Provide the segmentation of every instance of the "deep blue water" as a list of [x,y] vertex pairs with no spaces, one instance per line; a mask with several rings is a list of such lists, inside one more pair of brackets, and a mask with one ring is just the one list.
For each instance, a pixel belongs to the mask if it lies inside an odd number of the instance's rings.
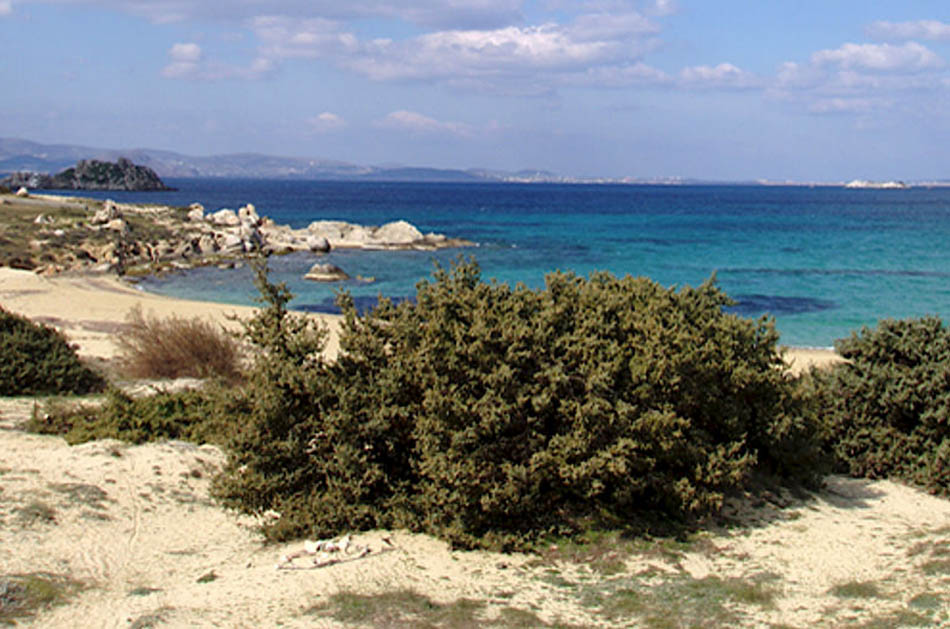
[[[371,300],[380,294],[398,298],[414,294],[416,282],[431,275],[434,260],[446,265],[461,253],[475,256],[486,278],[541,287],[546,273],[558,269],[585,275],[595,270],[649,277],[665,285],[697,285],[715,272],[720,286],[739,303],[736,310],[744,315],[772,314],[785,344],[823,347],[881,318],[950,313],[950,189],[854,190],[827,187],[552,185],[326,182],[239,180],[168,180],[180,190],[166,193],[82,193],[122,201],[184,205],[200,201],[208,211],[254,203],[261,214],[299,228],[319,219],[337,219],[372,225],[405,218],[421,229],[474,240],[476,248],[435,252],[377,252],[333,251],[326,258],[352,275],[376,278],[374,283],[349,282],[335,288],[301,279],[316,257],[304,253],[271,259],[272,277],[286,281],[296,296],[293,308],[330,310],[337,288],[348,290],[359,300]],[[147,290],[171,295],[251,304],[255,293],[248,270],[229,271],[207,268],[142,282]]]

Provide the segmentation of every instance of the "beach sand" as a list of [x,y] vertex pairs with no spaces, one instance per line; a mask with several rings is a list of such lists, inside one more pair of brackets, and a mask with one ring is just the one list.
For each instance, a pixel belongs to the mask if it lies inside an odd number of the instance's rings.
[[[136,446],[106,440],[70,447],[61,438],[28,434],[19,428],[35,407],[33,398],[0,399],[0,576],[41,573],[67,576],[83,586],[66,604],[41,612],[32,623],[40,627],[231,627],[472,626],[450,621],[473,612],[482,623],[497,619],[501,626],[642,626],[644,614],[687,625],[761,627],[895,626],[915,622],[936,626],[950,621],[950,502],[895,483],[830,477],[820,493],[733,500],[726,508],[735,525],[703,533],[697,541],[659,552],[660,545],[618,552],[609,571],[562,558],[542,560],[530,555],[451,551],[446,544],[425,535],[382,531],[354,534],[353,542],[371,549],[367,556],[347,555],[337,564],[316,568],[303,557],[292,571],[275,568],[283,555],[302,549],[303,542],[266,546],[255,530],[256,520],[224,511],[209,498],[209,482],[225,458],[218,448],[174,442]],[[187,301],[148,295],[107,277],[39,277],[31,273],[0,268],[0,302],[6,308],[61,328],[86,357],[111,358],[116,350],[109,337],[135,304],[155,315],[203,316],[230,326],[225,314],[249,315],[249,308]],[[836,360],[832,352],[791,350],[792,368]],[[636,593],[638,607],[617,607]],[[338,318],[320,317],[336,330]],[[359,615],[371,599],[377,609]],[[350,595],[346,605],[333,596]]]
[[[0,304],[6,309],[59,329],[76,348],[79,355],[86,358],[111,359],[117,354],[113,335],[124,324],[129,313],[134,307],[139,307],[144,315],[162,318],[173,316],[189,319],[197,317],[217,323],[230,330],[240,330],[240,324],[228,317],[249,318],[256,311],[254,307],[179,299],[143,292],[111,275],[63,275],[47,277],[27,271],[0,267]],[[341,317],[321,314],[307,314],[329,327],[330,335],[325,353],[330,360],[338,353],[338,333]]]

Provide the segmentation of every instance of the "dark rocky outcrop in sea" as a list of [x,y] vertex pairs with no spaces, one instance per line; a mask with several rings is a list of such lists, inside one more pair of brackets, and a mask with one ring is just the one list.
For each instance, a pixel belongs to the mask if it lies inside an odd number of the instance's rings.
[[12,189],[23,187],[34,189],[99,190],[150,191],[170,190],[151,168],[134,164],[126,158],[119,158],[116,163],[96,160],[80,160],[77,165],[54,175],[30,172],[18,172],[0,181],[0,184]]

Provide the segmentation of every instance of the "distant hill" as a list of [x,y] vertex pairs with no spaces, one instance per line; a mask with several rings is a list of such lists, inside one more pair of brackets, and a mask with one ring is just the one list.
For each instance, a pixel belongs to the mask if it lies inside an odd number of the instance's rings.
[[252,153],[230,154],[199,157],[155,149],[110,149],[70,145],[49,145],[16,138],[0,138],[0,175],[21,171],[42,172],[58,172],[71,166],[81,160],[98,160],[114,162],[123,156],[136,164],[149,167],[163,178],[276,178],[326,180],[425,181],[456,182],[543,181],[566,181],[561,177],[541,171],[524,171],[520,173],[480,170],[470,171],[416,167],[387,167],[365,166],[334,160],[281,157]]
[[66,169],[54,175],[42,172],[18,170],[8,177],[0,179],[0,185],[16,190],[21,187],[47,189],[92,190],[160,191],[170,190],[151,168],[135,164],[125,157],[120,157],[116,162],[104,161],[93,159],[79,160],[75,166]]

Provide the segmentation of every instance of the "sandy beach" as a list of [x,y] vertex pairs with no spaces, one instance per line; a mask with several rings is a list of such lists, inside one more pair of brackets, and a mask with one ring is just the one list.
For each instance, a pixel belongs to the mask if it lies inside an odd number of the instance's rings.
[[[82,357],[111,360],[117,350],[112,335],[125,323],[128,313],[137,306],[145,316],[153,315],[159,318],[176,316],[188,319],[197,317],[217,323],[230,330],[241,329],[233,317],[248,318],[254,313],[254,307],[177,299],[145,292],[109,274],[41,276],[31,272],[0,267],[0,304],[6,309],[59,329],[77,348],[77,353]],[[334,357],[338,350],[338,333],[340,316],[309,314],[326,325],[330,331],[326,352],[328,358]]]
[[[282,557],[303,550],[304,542],[266,546],[255,531],[256,520],[224,511],[209,496],[209,482],[226,457],[215,447],[173,442],[136,446],[104,440],[70,447],[61,438],[28,434],[19,429],[37,403],[32,398],[0,399],[0,575],[49,574],[70,578],[76,586],[68,602],[23,622],[40,627],[204,627],[482,626],[657,626],[642,619],[675,618],[673,626],[809,627],[892,626],[915,622],[936,626],[950,621],[950,598],[945,595],[950,577],[950,502],[898,484],[830,477],[820,493],[734,500],[725,510],[733,525],[708,531],[685,543],[657,542],[625,543],[606,553],[610,561],[572,561],[569,554],[536,556],[454,551],[431,537],[399,531],[356,532],[351,539],[355,552],[331,556],[339,561],[317,567],[308,555],[279,570]],[[110,337],[134,305],[156,315],[201,316],[231,327],[228,315],[248,316],[251,308],[174,299],[146,294],[107,276],[46,276],[0,268],[0,302],[5,308],[62,329],[83,356],[107,360],[116,353]],[[785,355],[793,370],[840,359],[831,351],[790,349]],[[335,333],[338,317],[321,316]],[[621,604],[634,595],[638,604],[627,609]],[[338,348],[334,333],[329,352]]]
[[[111,275],[64,275],[45,277],[31,272],[0,267],[0,303],[4,308],[61,330],[71,342],[77,345],[80,356],[104,359],[113,358],[116,350],[112,337],[131,309],[138,306],[145,315],[152,314],[158,317],[178,316],[186,318],[199,317],[214,321],[231,330],[240,328],[230,317],[234,315],[245,318],[252,315],[254,307],[170,298],[141,291]],[[783,357],[796,374],[813,366],[829,365],[842,360],[832,349],[783,348]],[[338,351],[339,315],[309,314],[326,324],[330,332],[326,356],[331,359]]]

